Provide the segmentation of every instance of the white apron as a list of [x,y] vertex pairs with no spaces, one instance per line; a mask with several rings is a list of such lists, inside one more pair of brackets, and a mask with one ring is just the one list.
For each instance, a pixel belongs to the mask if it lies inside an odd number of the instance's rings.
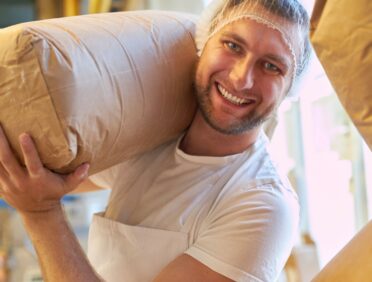
[[106,282],[143,282],[152,281],[163,268],[173,260],[184,252],[188,247],[188,234],[184,233],[143,227],[126,225],[103,217],[103,213],[95,214],[89,233],[88,250],[88,258],[95,269]]

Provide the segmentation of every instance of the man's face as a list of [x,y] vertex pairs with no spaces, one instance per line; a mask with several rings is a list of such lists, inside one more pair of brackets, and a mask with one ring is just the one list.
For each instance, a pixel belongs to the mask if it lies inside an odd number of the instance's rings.
[[239,134],[261,125],[276,109],[285,96],[291,84],[293,69],[293,62],[291,53],[279,32],[264,25],[248,19],[242,19],[229,24],[223,28],[209,40],[204,49],[196,70],[195,82],[200,111],[209,125],[218,131],[225,134]]

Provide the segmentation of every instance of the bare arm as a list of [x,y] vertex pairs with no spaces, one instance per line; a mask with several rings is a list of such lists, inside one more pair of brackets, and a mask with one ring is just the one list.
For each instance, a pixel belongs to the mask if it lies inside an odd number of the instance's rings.
[[103,281],[95,272],[85,255],[74,234],[71,230],[67,222],[63,211],[61,207],[57,208],[47,212],[31,214],[21,214],[25,227],[30,237],[37,252],[44,279],[46,281],[56,282],[63,281],[75,281],[88,282]]
[[208,281],[219,282],[231,282],[234,281],[214,271],[192,257],[186,254],[182,254],[164,268],[159,275],[155,278],[154,282],[175,282],[173,281],[182,282],[187,282],[191,281],[196,282],[204,282]]
[[15,157],[0,126],[0,193],[6,201],[20,213],[27,231],[37,252],[45,281],[57,282],[62,281],[101,281],[89,263],[67,222],[60,201],[63,196],[76,188],[87,176],[89,165],[83,164],[72,173],[68,175],[59,175],[52,172],[43,167],[31,138],[25,134],[21,135],[20,142],[27,167],[22,167]]

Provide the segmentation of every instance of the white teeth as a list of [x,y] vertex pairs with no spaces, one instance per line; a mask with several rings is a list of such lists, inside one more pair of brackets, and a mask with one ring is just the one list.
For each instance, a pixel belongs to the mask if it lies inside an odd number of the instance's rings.
[[235,96],[234,96],[225,89],[219,84],[217,86],[221,94],[225,99],[234,104],[239,105],[245,104],[249,103],[249,100],[240,98]]

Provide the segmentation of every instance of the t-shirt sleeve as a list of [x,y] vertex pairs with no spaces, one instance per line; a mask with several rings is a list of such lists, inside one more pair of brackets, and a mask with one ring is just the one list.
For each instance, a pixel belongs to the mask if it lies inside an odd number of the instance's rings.
[[299,206],[294,192],[278,183],[268,183],[253,187],[245,187],[238,190],[233,194],[217,202],[202,225],[195,243],[185,252],[213,270],[235,281],[276,281],[288,258],[296,238],[299,218]]
[[89,176],[89,180],[90,180],[95,184],[103,188],[114,189],[112,188],[117,187],[121,189],[126,186],[127,183],[131,183],[135,179],[139,177],[143,171],[158,153],[159,150],[163,150],[163,148],[167,146],[168,142],[151,151],[136,155],[124,161],[93,175]]
[[89,180],[93,182],[96,185],[100,187],[108,189],[112,189],[114,181],[114,180],[117,176],[118,172],[118,169],[119,165],[117,165],[109,168],[93,175],[89,176]]
[[121,181],[121,182],[125,180],[125,176],[131,172],[132,170],[132,165],[134,162],[133,158],[126,161],[113,166],[93,175],[89,176],[89,180],[90,180],[95,184],[100,187],[108,189],[110,189],[114,188],[117,183]]

